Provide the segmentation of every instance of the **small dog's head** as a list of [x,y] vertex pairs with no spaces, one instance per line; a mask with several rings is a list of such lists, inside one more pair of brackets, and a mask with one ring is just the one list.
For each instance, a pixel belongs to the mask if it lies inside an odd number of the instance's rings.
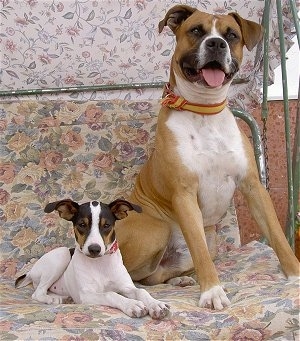
[[133,210],[140,213],[142,210],[140,206],[131,203],[123,199],[117,199],[109,204],[105,204],[97,201],[88,202],[80,205],[77,203],[69,199],[63,200],[47,204],[44,210],[47,213],[57,210],[61,218],[72,222],[73,224],[75,236],[78,248],[86,255],[93,258],[103,256],[109,249],[115,240],[115,230],[114,232],[115,221],[125,218],[128,214],[128,211]]
[[244,44],[250,51],[262,39],[262,26],[252,21],[244,19],[236,13],[230,13],[227,15],[217,15],[205,13],[186,5],[176,5],[167,12],[165,17],[159,24],[159,33],[163,30],[164,26],[169,26],[176,36],[177,43],[174,54],[172,65],[175,73],[180,77],[190,82],[210,88],[217,88],[229,83],[237,72],[242,61]]

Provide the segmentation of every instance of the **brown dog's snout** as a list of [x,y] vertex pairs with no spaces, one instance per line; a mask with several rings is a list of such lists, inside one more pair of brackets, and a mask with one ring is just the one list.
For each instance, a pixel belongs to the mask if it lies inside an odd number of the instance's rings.
[[101,248],[99,244],[92,244],[88,246],[88,250],[91,257],[98,257],[101,251]]

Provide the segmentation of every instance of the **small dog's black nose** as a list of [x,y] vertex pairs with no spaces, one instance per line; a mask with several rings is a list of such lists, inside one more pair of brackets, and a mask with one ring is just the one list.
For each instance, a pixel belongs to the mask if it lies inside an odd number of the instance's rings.
[[210,38],[205,42],[206,46],[208,49],[216,51],[217,50],[221,50],[226,49],[227,46],[225,41],[223,39],[219,38]]
[[91,256],[93,257],[97,257],[101,251],[101,249],[100,245],[96,244],[91,244],[88,248],[88,250]]

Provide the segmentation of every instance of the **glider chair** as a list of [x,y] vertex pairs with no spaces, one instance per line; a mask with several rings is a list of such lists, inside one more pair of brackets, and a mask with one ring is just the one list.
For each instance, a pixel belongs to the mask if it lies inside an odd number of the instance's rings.
[[[48,202],[66,198],[81,202],[92,200],[107,202],[130,193],[139,170],[152,152],[162,89],[168,79],[169,63],[174,45],[174,37],[168,29],[158,36],[157,24],[167,9],[174,5],[174,1],[72,1],[64,2],[43,0],[38,2],[4,1],[1,9],[3,50],[0,97],[0,120],[1,138],[0,170],[1,278],[0,284],[1,310],[1,340],[8,340],[195,340],[296,340],[299,336],[299,283],[287,281],[274,252],[260,236],[254,240],[241,232],[247,231],[252,223],[239,214],[238,197],[217,226],[218,242],[218,256],[214,262],[232,305],[221,311],[198,308],[199,286],[177,287],[166,284],[145,287],[155,298],[163,300],[171,306],[171,314],[162,320],[152,320],[149,316],[138,319],[130,318],[116,309],[101,306],[78,304],[45,305],[32,300],[33,287],[14,289],[15,278],[24,273],[46,252],[63,245],[74,247],[72,224],[59,218],[56,213],[44,214],[44,207]],[[229,102],[235,116],[252,141],[261,181],[269,189],[270,160],[268,140],[272,134],[268,127],[267,85],[272,81],[274,67],[285,63],[284,52],[289,48],[294,26],[298,24],[294,1],[284,2],[257,1],[229,3],[205,1],[196,4],[200,10],[222,13],[237,11],[243,16],[265,24],[265,39],[253,52],[245,52],[245,61],[230,93]],[[286,95],[283,103],[287,146],[288,210],[287,237],[294,249],[297,230],[297,207],[299,186],[299,123],[296,124]],[[298,127],[291,137],[289,133],[293,126]],[[265,89],[261,104],[261,89]]]

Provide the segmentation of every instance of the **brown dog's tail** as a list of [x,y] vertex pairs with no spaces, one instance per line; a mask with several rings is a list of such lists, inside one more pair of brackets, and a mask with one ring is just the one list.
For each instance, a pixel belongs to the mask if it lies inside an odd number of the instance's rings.
[[33,282],[32,281],[32,280],[29,274],[25,274],[21,276],[16,279],[15,284],[15,288],[19,288],[24,287]]

